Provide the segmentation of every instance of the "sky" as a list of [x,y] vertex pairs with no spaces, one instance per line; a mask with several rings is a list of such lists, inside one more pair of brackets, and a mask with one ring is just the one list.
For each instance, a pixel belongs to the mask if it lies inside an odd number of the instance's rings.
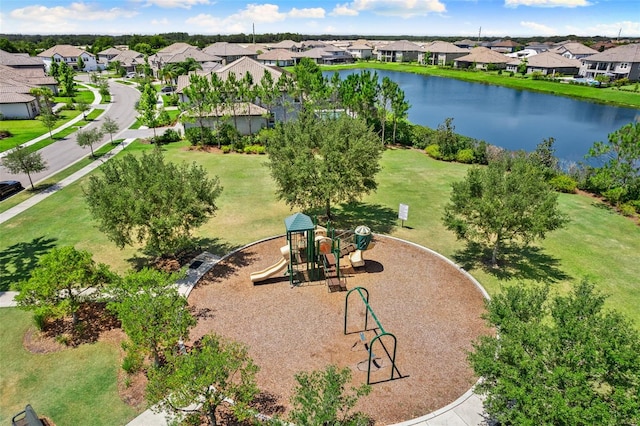
[[0,0],[0,34],[155,34],[171,32],[185,32],[191,34],[251,34],[254,27],[256,34],[289,32],[297,34],[451,36],[467,38],[487,37],[578,36],[596,36],[629,38],[640,37],[640,0],[353,0],[273,0],[248,2],[232,0]]

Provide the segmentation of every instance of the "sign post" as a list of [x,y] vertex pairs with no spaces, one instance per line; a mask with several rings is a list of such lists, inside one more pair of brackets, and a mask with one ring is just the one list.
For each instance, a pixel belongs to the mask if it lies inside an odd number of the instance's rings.
[[409,206],[401,203],[399,206],[399,210],[398,217],[402,222],[401,223],[401,227],[404,227],[404,223],[408,218],[408,216]]

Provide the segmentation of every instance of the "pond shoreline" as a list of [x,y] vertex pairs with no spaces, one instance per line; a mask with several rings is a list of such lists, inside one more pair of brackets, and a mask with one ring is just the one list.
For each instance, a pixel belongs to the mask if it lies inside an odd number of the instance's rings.
[[435,66],[425,66],[413,64],[370,62],[359,62],[348,65],[320,66],[322,72],[328,72],[355,69],[370,69],[401,72],[429,76],[449,78],[475,83],[499,86],[514,89],[567,97],[578,100],[612,106],[631,108],[640,110],[640,92],[633,92],[629,90],[619,90],[612,88],[597,88],[583,85],[562,83],[553,81],[541,80],[534,80],[517,76],[510,77],[508,73],[499,76],[496,72],[458,70],[454,69],[447,69]]

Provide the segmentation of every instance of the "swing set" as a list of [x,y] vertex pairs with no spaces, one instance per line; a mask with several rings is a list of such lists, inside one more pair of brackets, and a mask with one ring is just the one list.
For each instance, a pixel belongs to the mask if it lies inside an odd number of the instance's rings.
[[[402,377],[397,368],[395,363],[396,355],[396,350],[397,340],[395,335],[386,331],[378,319],[369,303],[369,293],[367,289],[363,287],[355,287],[347,292],[345,299],[344,330],[344,335],[355,333],[360,333],[361,338],[364,342],[364,332],[368,330],[368,320],[370,315],[375,322],[379,331],[370,341],[368,345],[367,385],[371,384],[371,367],[374,362],[375,356],[373,350],[375,343],[378,342],[391,361],[391,373],[389,381]],[[355,331],[349,332],[347,326],[348,318],[349,296],[355,292],[359,295],[366,309],[366,313],[364,317],[364,328]],[[383,342],[383,338],[392,341],[392,352],[390,353]]]

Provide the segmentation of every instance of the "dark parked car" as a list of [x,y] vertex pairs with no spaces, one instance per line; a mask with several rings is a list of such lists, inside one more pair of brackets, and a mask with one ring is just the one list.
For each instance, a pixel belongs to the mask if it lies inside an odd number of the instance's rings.
[[7,180],[9,181],[0,181],[0,199],[3,199],[20,191],[24,189],[21,183],[18,181]]
[[172,93],[174,90],[174,88],[170,86],[165,86],[161,88],[161,93]]

